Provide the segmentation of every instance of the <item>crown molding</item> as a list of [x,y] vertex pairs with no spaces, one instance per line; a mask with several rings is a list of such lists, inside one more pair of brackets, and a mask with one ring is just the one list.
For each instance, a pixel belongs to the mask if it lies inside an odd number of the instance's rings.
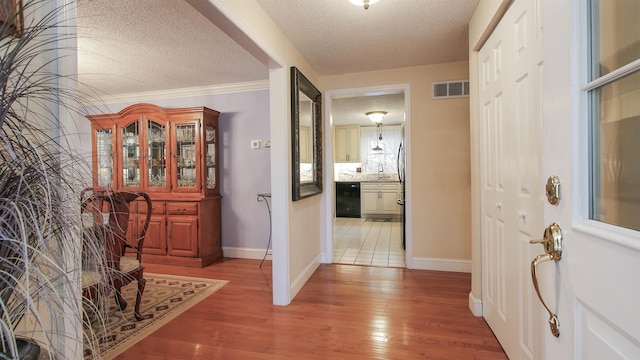
[[173,89],[134,93],[128,93],[113,95],[106,95],[91,97],[83,101],[87,105],[97,106],[107,104],[135,102],[142,102],[156,100],[203,96],[219,94],[224,94],[265,90],[269,89],[269,80],[256,81],[226,84]]

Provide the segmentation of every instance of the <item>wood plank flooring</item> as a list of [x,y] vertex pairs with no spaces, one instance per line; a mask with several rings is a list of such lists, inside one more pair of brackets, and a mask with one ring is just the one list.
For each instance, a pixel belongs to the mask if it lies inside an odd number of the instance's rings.
[[272,305],[270,261],[259,269],[259,260],[239,259],[226,259],[203,269],[196,269],[146,264],[147,271],[152,272],[230,280],[229,284],[115,358],[119,360],[165,359],[508,359],[483,319],[474,317],[468,308],[469,274],[332,264],[321,265],[291,304],[285,307]]

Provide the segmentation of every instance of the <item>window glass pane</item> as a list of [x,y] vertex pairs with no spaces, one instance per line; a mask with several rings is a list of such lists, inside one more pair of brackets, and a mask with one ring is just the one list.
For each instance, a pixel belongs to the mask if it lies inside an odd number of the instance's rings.
[[123,159],[122,163],[123,171],[123,185],[126,187],[136,187],[140,186],[140,172],[139,161],[140,157],[139,136],[139,132],[138,121],[136,121],[122,129],[122,147]]
[[166,159],[167,147],[165,142],[166,140],[166,129],[164,125],[149,119],[147,121],[147,157],[148,161],[147,165],[148,173],[148,186],[153,187],[163,187],[167,186],[167,168]]
[[113,136],[111,128],[106,130],[96,130],[96,149],[98,180],[98,186],[113,186],[113,172],[114,168],[113,153]]
[[591,214],[592,219],[640,231],[640,72],[634,73],[591,92],[594,124],[593,128],[592,147],[593,154]]
[[634,61],[640,57],[640,0],[592,0],[592,35],[593,77],[597,78]]
[[207,170],[207,189],[216,189],[216,156],[215,152],[216,128],[212,126],[206,126],[205,131],[205,152],[205,160],[206,162],[205,166]]
[[190,124],[176,125],[175,129],[176,133],[177,170],[178,187],[182,188],[187,187],[196,187],[196,160],[197,156],[195,144],[196,128],[195,123]]

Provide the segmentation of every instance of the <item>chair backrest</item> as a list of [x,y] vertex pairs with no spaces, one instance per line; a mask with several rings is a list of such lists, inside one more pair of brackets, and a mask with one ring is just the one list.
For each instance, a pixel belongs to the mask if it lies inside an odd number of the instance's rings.
[[126,248],[133,248],[136,252],[136,257],[141,263],[141,254],[144,241],[151,217],[151,211],[147,211],[146,217],[139,235],[134,244],[127,243],[126,236],[128,228],[130,213],[130,206],[131,202],[141,197],[146,201],[148,210],[152,208],[152,204],[148,194],[141,192],[113,191],[107,188],[88,188],[82,191],[81,196],[82,211],[93,214],[94,229],[97,233],[98,237],[103,239],[105,248],[106,264],[107,268],[119,269],[120,257],[124,255]]

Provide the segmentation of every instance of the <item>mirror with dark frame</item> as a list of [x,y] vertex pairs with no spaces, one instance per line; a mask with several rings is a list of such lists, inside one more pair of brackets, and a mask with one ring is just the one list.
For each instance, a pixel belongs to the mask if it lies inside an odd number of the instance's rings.
[[322,193],[322,129],[321,92],[295,67],[291,67],[291,80],[292,156],[292,165],[293,201]]

